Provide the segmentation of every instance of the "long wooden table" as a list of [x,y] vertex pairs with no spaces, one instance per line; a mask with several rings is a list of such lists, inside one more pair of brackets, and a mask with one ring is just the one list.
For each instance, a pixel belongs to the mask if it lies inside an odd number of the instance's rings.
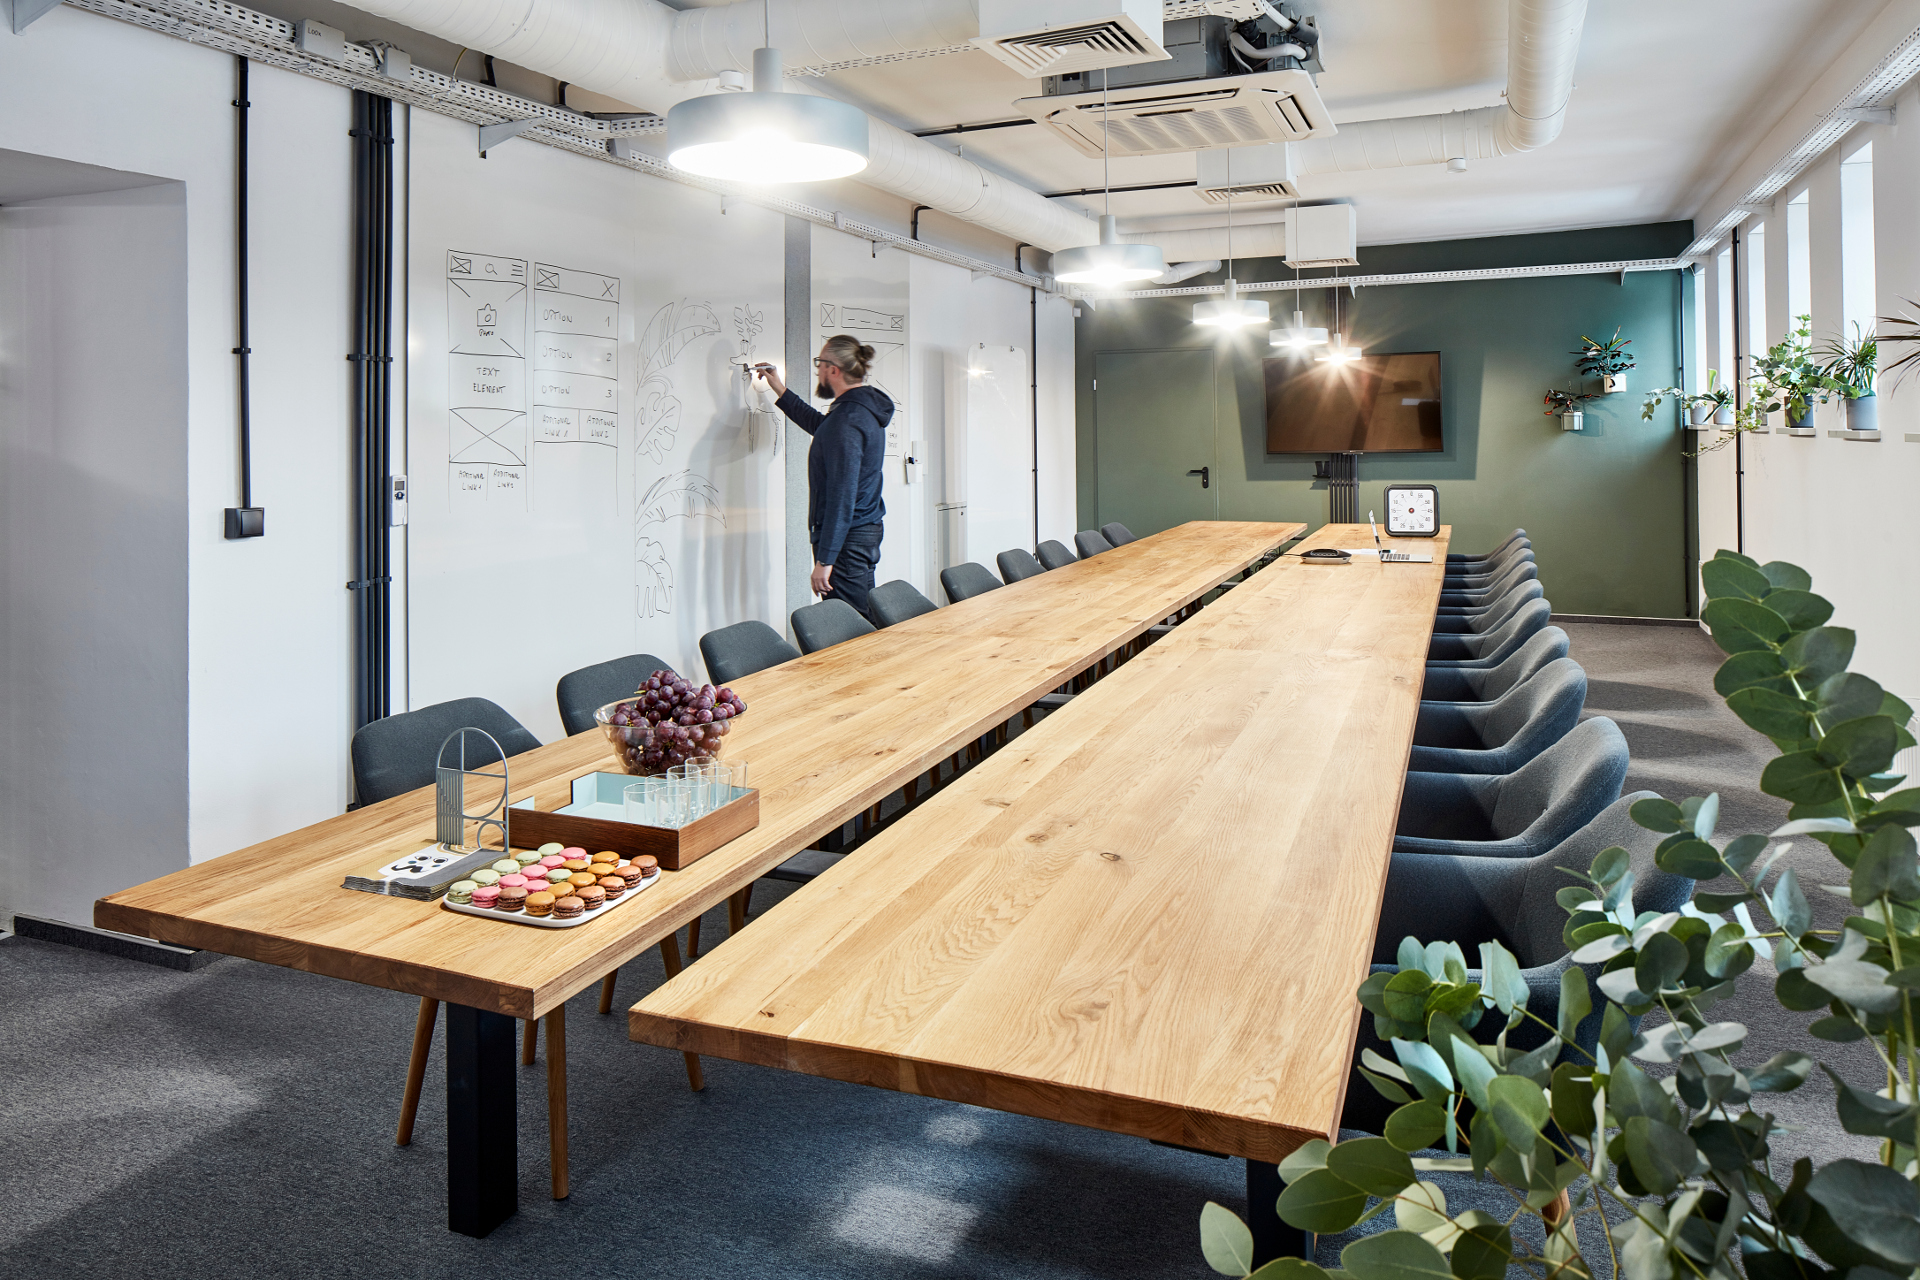
[[[478,1114],[513,1106],[512,1019],[540,1017],[993,728],[1302,531],[1301,524],[1208,522],[1187,525],[734,682],[750,709],[727,739],[728,758],[747,760],[760,795],[761,824],[591,927],[553,932],[463,916],[426,904],[344,890],[340,883],[433,841],[432,787],[348,813],[103,898],[93,913],[98,926],[434,998],[449,1006],[449,1190],[450,1226],[480,1236],[513,1212],[517,1194],[512,1126],[479,1132]],[[590,731],[511,759],[511,796],[550,809],[568,803],[572,778],[615,766],[602,735]]]
[[[637,1041],[1069,1122],[1249,1159],[1251,1180],[1267,1186],[1273,1161],[1338,1127],[1359,1011],[1353,990],[1367,971],[1449,540],[1396,539],[1398,548],[1433,552],[1435,564],[1308,565],[1290,555],[1209,606],[830,871],[788,898],[736,939],[631,1007],[630,1034]],[[1323,528],[1301,546],[1372,546],[1366,525]]]

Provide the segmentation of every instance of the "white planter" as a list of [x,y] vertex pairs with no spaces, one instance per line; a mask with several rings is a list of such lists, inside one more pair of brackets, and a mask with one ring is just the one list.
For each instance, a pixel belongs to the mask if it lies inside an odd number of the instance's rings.
[[1720,406],[1713,414],[1713,425],[1728,428],[1735,426],[1735,417],[1736,411],[1732,404]]
[[1847,430],[1857,432],[1870,432],[1878,430],[1877,413],[1877,397],[1871,393],[1862,397],[1846,400]]
[[1584,413],[1580,411],[1569,411],[1559,415],[1563,431],[1576,432],[1583,430]]
[[1705,404],[1694,404],[1691,408],[1691,424],[1696,427],[1708,426],[1713,414],[1712,406]]
[[1625,374],[1602,376],[1602,394],[1616,394],[1625,392],[1628,388]]

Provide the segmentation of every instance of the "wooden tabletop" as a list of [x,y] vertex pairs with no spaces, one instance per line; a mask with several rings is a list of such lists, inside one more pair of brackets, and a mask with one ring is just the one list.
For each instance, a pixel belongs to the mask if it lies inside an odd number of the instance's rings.
[[[995,726],[1303,530],[1298,523],[1192,523],[734,682],[750,709],[727,739],[727,757],[748,760],[761,803],[760,826],[660,883],[600,923],[560,932],[447,912],[439,906],[345,890],[344,876],[367,873],[433,841],[433,788],[426,788],[322,822],[103,898],[94,905],[97,926],[439,999],[523,1018],[542,1015]],[[572,778],[618,767],[597,729],[511,759],[511,796],[550,810],[569,802]]]
[[[1367,972],[1448,542],[1440,538],[1396,540],[1401,549],[1433,552],[1436,564],[1306,565],[1290,555],[1228,593],[809,885],[630,1010],[630,1036],[642,1042],[1081,1124],[1269,1162],[1337,1127],[1359,1011],[1353,990]],[[1301,546],[1371,547],[1367,526],[1331,526]]]

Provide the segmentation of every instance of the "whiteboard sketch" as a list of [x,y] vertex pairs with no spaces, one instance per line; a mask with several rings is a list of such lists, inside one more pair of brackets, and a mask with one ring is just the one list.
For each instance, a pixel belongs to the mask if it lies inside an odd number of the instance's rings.
[[659,542],[640,536],[636,546],[636,615],[642,619],[672,612],[673,576],[671,567],[667,562],[664,549]]
[[524,509],[529,443],[525,347],[527,288],[526,260],[450,250],[445,260],[448,319],[448,472],[450,500],[456,509],[470,509],[490,502]]
[[545,515],[590,511],[604,519],[617,516],[618,498],[620,279],[614,276],[534,262],[532,370],[533,468],[536,507]]
[[673,394],[673,382],[667,371],[681,351],[694,339],[720,333],[721,325],[710,304],[685,301],[665,304],[649,323],[640,343],[639,357],[641,364],[638,391],[636,458],[646,456],[658,465],[664,465],[667,451],[673,447],[678,432],[681,403]]
[[638,503],[637,527],[642,530],[675,517],[693,518],[710,517],[725,525],[724,509],[720,493],[708,479],[689,470],[666,476],[655,482]]
[[[720,334],[723,327],[712,303],[683,300],[662,306],[650,321],[640,343],[639,409],[635,457],[635,491],[643,494],[636,504],[635,558],[636,616],[643,619],[673,612],[674,571],[664,546],[641,531],[676,518],[710,517],[724,525],[724,512],[719,493],[706,477],[687,470],[658,478],[642,491],[647,460],[661,466],[678,441],[682,403],[674,393],[673,365],[690,343]],[[746,342],[749,313],[745,307],[735,309],[735,332]],[[758,313],[751,313],[754,334],[761,322]]]

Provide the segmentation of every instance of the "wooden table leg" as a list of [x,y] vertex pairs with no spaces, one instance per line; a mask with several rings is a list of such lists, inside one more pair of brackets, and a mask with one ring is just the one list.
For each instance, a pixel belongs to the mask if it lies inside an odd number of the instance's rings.
[[1275,1164],[1248,1159],[1246,1163],[1247,1191],[1246,1220],[1254,1237],[1253,1264],[1255,1269],[1275,1259],[1283,1257],[1310,1258],[1307,1233],[1288,1224],[1278,1216],[1275,1207],[1283,1187]]
[[599,1005],[599,1012],[602,1016],[611,1014],[618,970],[611,971],[604,977],[601,987]]
[[410,1145],[439,1006],[439,1000],[423,997],[420,1003],[395,1144],[402,1146]]
[[700,917],[695,917],[688,925],[688,940],[687,955],[689,960],[698,960],[700,952],[700,944],[701,921]]
[[547,1077],[552,1195],[555,1200],[565,1200],[570,1194],[568,1171],[568,1116],[565,1050],[565,1007],[562,1003],[546,1015],[548,1035]]
[[535,1063],[538,1031],[538,1021],[534,1019],[526,1019],[523,1024],[521,1052],[521,1063],[524,1067]]
[[517,1211],[517,1170],[516,1071],[513,1059],[514,1019],[508,1015],[451,1003],[447,1007],[448,1226],[454,1233],[483,1238]]
[[[681,972],[682,964],[675,935],[670,934],[659,943],[666,977],[670,981]],[[698,1092],[704,1090],[704,1077],[700,1057],[691,1052],[682,1052],[691,1091]]]

